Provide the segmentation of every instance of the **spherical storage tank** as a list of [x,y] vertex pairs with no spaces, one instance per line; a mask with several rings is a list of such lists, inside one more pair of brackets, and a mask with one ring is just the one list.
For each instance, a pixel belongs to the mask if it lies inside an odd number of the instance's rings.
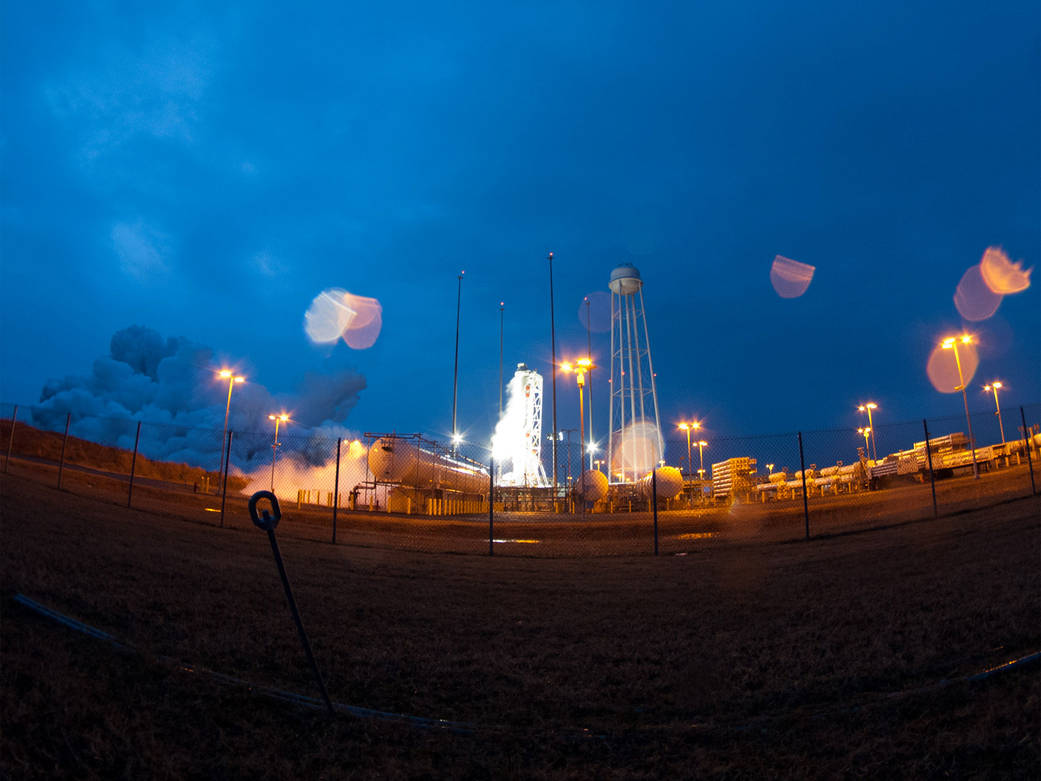
[[421,448],[412,442],[397,438],[381,437],[375,441],[369,449],[368,458],[369,467],[375,480],[381,482],[395,483],[414,488],[446,488],[472,494],[485,494],[489,486],[489,479],[486,472],[446,454],[440,454]]
[[631,264],[621,264],[614,269],[611,273],[609,283],[609,287],[612,292],[621,295],[629,295],[639,291],[642,286],[642,280],[639,272],[635,266]]
[[585,500],[591,502],[595,502],[602,499],[607,495],[608,489],[608,480],[606,476],[598,470],[586,470],[579,479],[575,486],[575,490],[578,495]]
[[[657,468],[656,493],[658,498],[670,499],[678,495],[683,489],[683,476],[678,468],[670,466],[665,466]],[[652,484],[653,471],[639,481],[641,495],[650,498],[655,487]]]

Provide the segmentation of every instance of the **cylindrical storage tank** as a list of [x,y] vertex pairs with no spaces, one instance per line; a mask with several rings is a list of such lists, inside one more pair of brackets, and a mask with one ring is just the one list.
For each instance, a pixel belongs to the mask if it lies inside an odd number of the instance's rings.
[[608,480],[606,476],[598,470],[586,470],[576,483],[574,487],[575,493],[588,502],[595,502],[604,498],[608,492]]
[[[683,491],[683,480],[682,473],[676,467],[664,466],[655,470],[657,475],[656,486],[656,493],[658,498],[671,499]],[[654,489],[652,485],[652,472],[639,481],[641,494],[649,499]]]
[[394,483],[415,488],[446,488],[472,494],[487,494],[489,483],[487,472],[464,462],[452,458],[446,454],[439,454],[426,450],[407,440],[390,437],[384,437],[376,440],[369,449],[368,458],[369,468],[376,481]]

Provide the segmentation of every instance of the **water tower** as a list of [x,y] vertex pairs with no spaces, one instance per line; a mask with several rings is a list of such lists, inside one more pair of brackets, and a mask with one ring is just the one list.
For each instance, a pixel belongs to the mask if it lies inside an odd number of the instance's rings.
[[655,381],[642,292],[642,280],[636,267],[631,264],[621,264],[611,272],[610,281],[612,321],[611,336],[611,368],[609,433],[609,452],[610,478],[612,482],[634,482],[658,465],[664,451]]

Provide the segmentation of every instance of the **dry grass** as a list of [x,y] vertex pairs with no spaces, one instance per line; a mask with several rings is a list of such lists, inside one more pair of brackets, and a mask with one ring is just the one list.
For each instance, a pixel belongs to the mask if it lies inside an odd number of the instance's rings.
[[[911,692],[1041,648],[1038,499],[1023,500],[961,515],[803,543],[719,541],[681,556],[574,560],[434,555],[279,538],[301,610],[333,699],[351,704],[477,723],[493,728],[462,736],[349,718],[327,719],[154,662],[160,654],[296,692],[314,693],[263,532],[244,528],[219,529],[107,504],[10,477],[1,479],[3,517],[3,770],[12,776],[143,777],[572,777],[924,775],[1027,777],[1038,768],[1041,690],[1035,667],[976,684],[961,683]],[[131,657],[45,621],[10,602],[17,590],[112,633],[147,653]],[[580,727],[600,737],[577,738]]]

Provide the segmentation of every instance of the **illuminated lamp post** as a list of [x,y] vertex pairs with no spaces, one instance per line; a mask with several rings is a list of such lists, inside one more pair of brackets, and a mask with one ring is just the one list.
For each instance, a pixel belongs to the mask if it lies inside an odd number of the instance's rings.
[[699,476],[704,480],[704,475],[703,448],[708,445],[707,441],[701,440],[697,442],[699,449]]
[[597,471],[602,471],[601,467],[605,462],[605,461],[601,459],[597,459],[593,462],[595,469],[596,467]]
[[964,334],[960,337],[947,337],[941,343],[942,349],[953,349],[959,378],[960,385],[956,390],[962,391],[970,445],[972,455],[973,469],[975,479],[979,479],[978,465],[976,459],[974,438],[972,429],[971,418],[968,407],[966,389],[958,351],[958,343],[967,344],[972,344],[973,338],[970,334]]
[[857,433],[863,435],[865,442],[865,454],[870,456],[869,438],[871,431],[871,427],[862,427],[857,429]]
[[503,407],[503,353],[504,317],[504,301],[500,301],[500,305],[499,310],[500,314],[499,345],[500,348],[499,353],[499,418],[502,419]]
[[286,413],[282,413],[279,415],[269,414],[269,420],[275,421],[274,439],[272,447],[271,488],[272,494],[274,491],[274,480],[277,449],[280,444],[278,441],[278,434],[280,423],[288,423],[290,419]]
[[[589,423],[588,427],[589,433],[589,468],[593,469],[594,441],[593,430],[592,377],[590,373],[588,389],[589,405]],[[586,306],[587,324],[587,355],[592,356],[591,335],[591,303],[587,295],[584,300]],[[596,368],[591,365],[590,368]]]
[[999,381],[994,381],[983,387],[984,391],[992,391],[993,393],[996,407],[996,414],[998,418],[1001,437],[1002,445],[1006,444],[998,396],[998,390],[1003,388],[1003,383]]
[[871,447],[869,451],[866,451],[870,456],[873,461],[877,461],[877,453],[872,416],[872,411],[878,408],[877,404],[869,401],[858,406],[858,412],[867,412],[868,418],[868,425],[867,429],[870,433],[871,437]]
[[465,271],[460,271],[458,276],[457,297],[457,316],[455,342],[455,351],[453,385],[452,422],[452,433],[453,449],[458,445],[457,412],[458,365],[460,323],[461,301],[461,284]]
[[227,434],[230,409],[230,404],[233,388],[235,384],[243,383],[246,379],[242,376],[234,375],[232,371],[227,369],[223,369],[218,372],[218,376],[222,379],[228,380],[228,391],[222,441],[222,446],[221,457],[222,455],[221,471],[223,471],[224,465],[224,456],[227,443]]
[[[700,428],[700,423],[696,421],[691,422],[683,421],[678,424],[678,428],[685,431],[687,444],[688,458],[688,472],[692,482],[694,472],[692,458],[692,453],[691,432]],[[691,490],[691,497],[693,500],[693,484]]]
[[[552,421],[554,434],[557,434],[556,384],[557,366],[555,348],[555,324],[553,282],[553,253],[551,250],[548,255],[550,311],[551,329],[551,355],[552,377]],[[558,441],[555,437],[553,441],[552,460],[553,472],[552,481],[554,498],[556,495],[558,475]]]
[[[586,443],[584,403],[585,374],[595,368],[589,357],[578,359],[574,364],[566,362],[560,366],[566,373],[575,372],[579,394],[580,416],[580,454],[579,465],[581,472],[580,480],[583,497],[583,509],[585,498],[585,483],[584,454],[587,448]],[[591,441],[588,447],[592,447]]]

